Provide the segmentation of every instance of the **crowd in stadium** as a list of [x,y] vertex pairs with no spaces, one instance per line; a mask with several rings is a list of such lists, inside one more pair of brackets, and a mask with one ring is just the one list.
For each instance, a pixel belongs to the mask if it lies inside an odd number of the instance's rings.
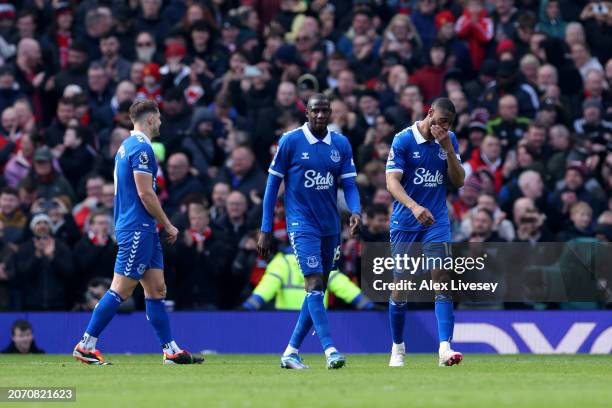
[[[352,145],[364,212],[361,240],[388,242],[389,209],[392,199],[385,186],[385,164],[394,134],[425,116],[433,98],[447,95],[457,108],[455,129],[466,174],[465,187],[448,196],[455,241],[513,241],[548,242],[590,236],[612,241],[612,3],[580,0],[352,0],[82,0],[1,0],[0,6],[0,310],[90,310],[110,283],[116,250],[112,228],[114,154],[132,129],[127,110],[137,97],[158,101],[163,125],[153,148],[161,168],[156,180],[162,206],[181,231],[177,245],[164,247],[168,294],[177,309],[233,309],[242,305],[265,270],[266,260],[258,258],[255,251],[267,171],[280,135],[305,123],[305,102],[315,92],[325,92],[332,100],[332,127],[348,137]],[[344,235],[342,271],[358,281],[359,242]],[[286,241],[283,206],[279,199],[274,227],[279,249]]]

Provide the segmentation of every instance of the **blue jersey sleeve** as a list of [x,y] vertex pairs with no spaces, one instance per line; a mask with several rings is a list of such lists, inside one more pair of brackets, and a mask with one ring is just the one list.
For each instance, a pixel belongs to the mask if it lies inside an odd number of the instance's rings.
[[341,174],[340,178],[343,179],[357,176],[356,170],[353,158],[352,149],[347,140],[344,147],[344,151],[342,159]]
[[269,173],[281,178],[284,178],[289,166],[290,162],[290,148],[287,134],[280,139],[277,150],[275,156],[272,161],[268,171]]
[[459,152],[459,147],[457,139],[455,134],[453,133],[455,132],[451,132],[450,135],[453,146],[456,156],[457,160],[458,158],[459,163],[463,163],[462,162]]
[[133,172],[137,172],[150,174],[155,177],[154,170],[154,161],[155,159],[152,148],[148,145],[143,143],[139,145],[139,146],[130,157],[130,165]]
[[394,172],[398,172],[403,173],[405,166],[405,151],[406,149],[401,139],[400,135],[396,135],[393,140],[386,165],[386,173]]

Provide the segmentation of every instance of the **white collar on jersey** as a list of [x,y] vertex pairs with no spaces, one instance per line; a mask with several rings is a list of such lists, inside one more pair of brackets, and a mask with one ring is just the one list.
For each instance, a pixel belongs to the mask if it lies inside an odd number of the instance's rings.
[[[419,122],[415,122],[411,127],[415,140],[417,144],[421,144],[427,142],[427,141],[423,136],[418,128],[417,123],[421,123]],[[434,141],[435,143],[439,144],[439,143],[435,138]]]
[[319,139],[314,136],[310,130],[307,123],[304,123],[304,124],[301,128],[309,144],[314,144],[320,141],[322,141],[327,144],[331,146],[331,134],[328,128],[327,133],[327,134],[323,139]]
[[140,131],[136,131],[132,130],[131,132],[130,130],[130,136],[135,135],[141,135],[149,145],[151,145],[151,141],[150,140],[147,136],[147,135]]

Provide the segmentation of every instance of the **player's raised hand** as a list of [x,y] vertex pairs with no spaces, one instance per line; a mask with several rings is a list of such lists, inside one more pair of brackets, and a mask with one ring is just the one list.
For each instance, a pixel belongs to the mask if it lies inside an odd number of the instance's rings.
[[440,145],[447,153],[452,152],[453,148],[449,132],[440,126],[438,125],[431,125],[431,132],[434,137]]
[[358,233],[360,228],[361,222],[361,215],[356,213],[355,213],[351,215],[350,220],[349,219],[350,223],[351,236],[355,237]]
[[257,243],[257,252],[260,257],[267,259],[270,254],[270,250],[272,237],[272,232],[266,232],[260,231]]
[[166,239],[168,243],[173,244],[176,242],[178,235],[178,230],[174,225],[170,224],[169,224],[164,227],[164,231],[165,230],[167,235]]
[[412,212],[414,216],[419,222],[420,223],[425,226],[429,226],[433,224],[435,221],[435,219],[431,213],[427,208],[420,206],[416,205],[412,210]]

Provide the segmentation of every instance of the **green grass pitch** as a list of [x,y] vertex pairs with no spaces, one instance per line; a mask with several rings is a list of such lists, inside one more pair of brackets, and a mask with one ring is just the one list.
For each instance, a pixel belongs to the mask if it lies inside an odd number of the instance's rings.
[[390,407],[394,406],[494,408],[503,407],[610,407],[612,399],[612,356],[576,355],[535,356],[531,355],[466,355],[461,366],[437,368],[437,355],[408,355],[405,368],[387,368],[388,355],[374,354],[370,355],[347,355],[347,367],[340,370],[325,370],[323,355],[305,355],[305,362],[311,366],[311,370],[293,371],[280,369],[278,355],[209,355],[202,366],[165,366],[161,364],[161,355],[108,355],[107,360],[114,362],[112,366],[88,366],[74,361],[69,355],[23,356],[0,356],[0,386],[54,387],[67,386],[76,387],[77,403],[0,403],[0,408],[7,406],[100,407],[170,407]]

